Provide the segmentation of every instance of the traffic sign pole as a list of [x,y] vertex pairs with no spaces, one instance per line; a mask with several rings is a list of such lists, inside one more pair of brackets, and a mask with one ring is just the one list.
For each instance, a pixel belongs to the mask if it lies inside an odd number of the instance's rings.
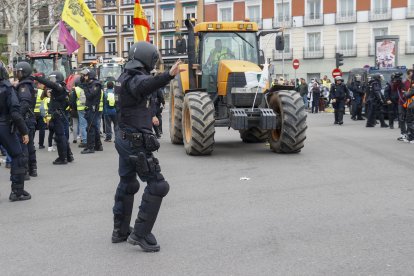
[[300,63],[298,59],[294,59],[292,62],[292,65],[295,71],[295,79],[294,77],[295,81],[295,88],[296,86],[296,80],[297,74],[296,74],[297,72],[298,67],[299,69]]

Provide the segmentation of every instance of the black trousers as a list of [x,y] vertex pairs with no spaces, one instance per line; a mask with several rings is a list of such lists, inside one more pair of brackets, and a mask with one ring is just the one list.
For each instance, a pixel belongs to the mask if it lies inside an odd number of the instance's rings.
[[54,113],[51,121],[53,125],[54,135],[55,133],[55,139],[57,146],[58,155],[61,160],[67,159],[68,155],[69,152],[70,154],[70,148],[68,140],[66,134],[66,125],[68,124],[66,116],[62,113]]
[[407,108],[406,110],[403,106],[399,105],[398,108],[398,113],[399,125],[401,134],[407,134],[407,123],[406,119],[407,113]]
[[392,126],[394,125],[394,120],[399,117],[397,117],[398,115],[398,103],[392,103],[387,106],[388,112],[389,121],[389,125]]
[[38,141],[39,146],[44,146],[45,134],[46,127],[46,123],[44,121],[44,117],[39,114],[37,114],[36,117],[36,130],[38,130],[39,136],[39,143]]
[[10,170],[11,175],[10,179],[12,183],[10,188],[13,190],[20,190],[24,189],[24,179],[26,172],[27,159],[24,155],[20,142],[19,143],[19,138],[16,133],[10,133],[10,126],[6,124],[0,124],[0,142],[12,158],[11,167],[11,172]]
[[336,99],[336,101],[333,105],[334,108],[335,122],[339,123],[343,122],[343,117],[345,110],[345,100]]
[[87,110],[85,115],[87,122],[87,148],[91,150],[97,149],[98,148],[102,146],[102,143],[100,137],[100,124],[102,113],[102,112],[90,110]]

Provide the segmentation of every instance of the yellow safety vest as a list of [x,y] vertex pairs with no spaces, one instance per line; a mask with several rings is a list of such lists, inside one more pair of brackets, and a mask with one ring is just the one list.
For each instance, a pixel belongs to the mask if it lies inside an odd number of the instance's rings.
[[213,49],[212,52],[213,57],[212,59],[212,63],[217,63],[230,52],[228,48],[223,47],[220,52],[215,49]]
[[42,89],[38,89],[37,92],[36,102],[35,106],[34,111],[35,114],[39,114],[40,112],[40,106],[42,102],[41,97],[42,93],[43,95],[43,91]]
[[107,93],[107,99],[109,107],[115,107],[115,94],[113,93]]
[[43,103],[45,111],[46,116],[43,118],[45,123],[48,123],[50,121],[51,117],[51,116],[48,112],[48,107],[50,100],[50,98],[49,97],[45,97],[43,100]]
[[103,93],[101,90],[101,94],[99,106],[99,110],[97,111],[102,112],[103,110]]
[[75,87],[75,91],[77,99],[76,102],[77,106],[77,110],[80,111],[86,110],[85,109],[85,104],[80,101],[81,93],[82,91],[83,93],[83,89],[79,87]]

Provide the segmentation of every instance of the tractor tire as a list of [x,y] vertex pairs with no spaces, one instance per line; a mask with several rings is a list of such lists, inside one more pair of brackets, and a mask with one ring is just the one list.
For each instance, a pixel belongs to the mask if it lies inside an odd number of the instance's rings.
[[279,120],[278,125],[281,128],[270,131],[269,139],[270,149],[278,153],[299,153],[304,146],[304,142],[306,138],[306,133],[307,125],[306,120],[307,116],[302,98],[296,91],[288,91],[279,91],[270,95],[268,99],[269,105],[278,116]]
[[257,127],[253,127],[247,130],[240,130],[240,136],[243,142],[248,143],[260,143],[265,142],[268,140],[269,132],[268,130],[263,130]]
[[196,156],[205,155],[210,155],[214,148],[215,120],[214,116],[215,112],[214,104],[207,92],[192,92],[185,95],[184,99],[182,120],[183,140],[185,149],[187,154]]
[[169,121],[170,139],[173,144],[183,144],[182,123],[182,119],[183,101],[184,95],[180,89],[177,80],[173,80],[170,87],[169,112]]

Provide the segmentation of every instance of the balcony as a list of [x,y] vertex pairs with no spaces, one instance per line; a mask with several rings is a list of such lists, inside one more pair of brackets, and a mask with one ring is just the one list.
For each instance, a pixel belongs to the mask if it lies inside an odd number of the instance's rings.
[[324,23],[323,14],[321,13],[309,14],[304,16],[304,26],[308,26],[323,25]]
[[[166,48],[164,49],[159,49],[162,57],[165,58],[169,58],[177,56],[187,56],[187,52],[185,51],[178,53],[176,48]],[[186,50],[185,48],[184,50]]]
[[123,24],[122,27],[122,32],[133,32],[133,24]]
[[[122,4],[123,6],[134,5],[135,4],[135,0],[122,0]],[[142,2],[141,0],[140,2]]]
[[303,50],[303,58],[306,59],[320,59],[324,58],[324,47],[304,47]]
[[160,25],[160,29],[162,30],[175,29],[175,21],[161,21]]
[[391,20],[392,18],[392,14],[391,9],[374,9],[369,12],[369,21],[376,21]]
[[106,59],[110,59],[118,56],[118,52],[116,51],[112,51],[114,52],[103,52],[85,53],[83,55],[83,59],[86,60],[93,60],[97,59],[101,57],[105,60]]
[[368,56],[375,56],[375,45],[373,43],[369,43],[368,46]]
[[292,60],[293,58],[293,50],[294,49],[290,48],[283,51],[278,51],[273,49],[273,60]]
[[50,25],[49,21],[49,17],[48,15],[44,16],[44,14],[41,18],[40,15],[38,20],[39,26],[45,26]]
[[96,10],[96,1],[89,0],[91,1],[85,1],[85,5],[86,3],[88,7],[90,10]]
[[292,27],[293,25],[293,21],[291,16],[290,15],[287,15],[283,16],[278,16],[274,18],[273,19],[273,28],[281,27],[288,28]]
[[262,19],[260,18],[252,18],[248,19],[252,22],[253,22],[257,23],[258,27],[258,29],[262,29],[263,27]]
[[103,30],[104,32],[104,34],[116,34],[117,32],[117,27],[115,25],[111,25],[109,26],[104,26]]
[[140,2],[142,5],[147,4],[154,4],[154,0],[141,0]]
[[109,9],[116,8],[117,6],[116,0],[104,0],[103,3],[103,8],[105,9]]
[[338,54],[339,53],[343,54],[344,57],[357,57],[357,45],[348,45],[350,46],[341,49],[341,47],[335,46],[335,50]]
[[352,23],[356,23],[357,21],[356,11],[341,11],[336,14],[336,16],[335,23],[337,24]]
[[407,41],[406,43],[405,54],[414,54],[414,41]]

